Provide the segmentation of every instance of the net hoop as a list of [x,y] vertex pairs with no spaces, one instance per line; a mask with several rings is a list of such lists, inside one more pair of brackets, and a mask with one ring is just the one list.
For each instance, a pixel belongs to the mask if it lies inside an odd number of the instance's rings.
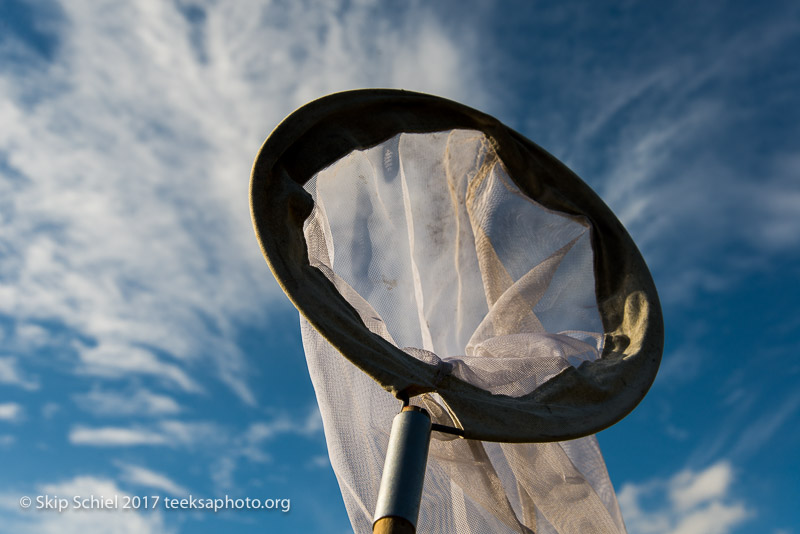
[[[468,439],[509,442],[546,442],[567,440],[593,434],[619,421],[641,401],[655,378],[663,347],[663,323],[658,296],[651,276],[643,258],[622,224],[590,187],[549,153],[492,117],[458,103],[434,96],[398,90],[370,89],[335,93],[307,104],[288,116],[271,134],[260,149],[251,173],[250,194],[251,217],[261,249],[279,284],[298,310],[339,352],[398,398],[436,391],[448,405],[454,423]],[[487,136],[521,192],[550,210],[585,218],[591,224],[597,301],[604,330],[603,351],[600,358],[563,371],[523,397],[492,394],[413,357],[370,331],[355,310],[320,271],[310,265],[302,226],[314,208],[312,197],[302,187],[312,176],[354,150],[368,149],[400,133],[428,133],[461,128],[476,130]]]

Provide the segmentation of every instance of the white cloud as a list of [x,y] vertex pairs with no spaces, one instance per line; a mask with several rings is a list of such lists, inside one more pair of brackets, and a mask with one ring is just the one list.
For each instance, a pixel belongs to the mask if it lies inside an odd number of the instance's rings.
[[691,513],[681,519],[671,534],[723,534],[731,531],[749,516],[748,511],[741,504],[725,505],[716,501],[710,503],[704,508]]
[[188,495],[189,491],[184,487],[176,483],[164,474],[153,471],[143,467],[120,462],[118,465],[122,471],[122,476],[123,480],[130,484],[134,485],[163,491],[172,496],[180,497]]
[[49,335],[46,329],[39,325],[35,324],[23,324],[25,323],[16,325],[15,334],[15,338],[27,347],[38,347],[43,345],[49,340]]
[[39,385],[36,381],[24,377],[20,370],[16,359],[12,357],[0,357],[0,384],[14,385],[29,390],[34,390],[38,389]]
[[73,496],[103,496],[107,497],[118,495],[120,499],[130,495],[124,491],[112,480],[90,476],[79,476],[70,480],[42,485],[34,491],[19,491],[6,493],[0,496],[0,507],[5,508],[4,527],[7,531],[22,534],[104,534],[112,532],[116,534],[168,534],[176,531],[166,526],[163,514],[158,510],[149,510],[145,513],[129,510],[95,510],[89,511],[69,508],[61,512],[50,510],[35,510],[36,500],[28,510],[20,508],[19,501],[21,495],[45,495],[65,497],[72,503]]
[[190,422],[177,420],[161,421],[159,425],[162,433],[166,436],[169,443],[190,447],[197,446],[201,446],[211,448],[226,444],[229,438],[225,434],[225,429],[216,423],[210,422]]
[[193,392],[199,391],[200,387],[179,367],[165,362],[150,350],[127,346],[123,344],[104,344],[83,350],[82,355],[82,360],[85,365],[84,371],[89,374],[102,376],[115,377],[123,376],[127,373],[137,373],[165,379],[186,391]]
[[724,460],[698,472],[683,470],[667,480],[656,479],[640,484],[625,483],[617,496],[628,531],[638,534],[728,534],[754,514],[743,502],[733,499],[731,492],[734,475],[731,465]]
[[154,393],[146,389],[138,389],[131,393],[124,394],[119,392],[94,390],[74,397],[75,402],[83,409],[96,415],[111,416],[174,415],[181,411],[180,405],[172,398],[165,395]]
[[69,436],[70,443],[77,445],[84,445],[102,447],[134,446],[145,445],[164,445],[168,443],[166,436],[160,433],[142,429],[115,427],[87,428],[82,426],[77,426],[70,431]]
[[224,434],[216,424],[207,422],[187,422],[175,420],[161,421],[155,425],[146,426],[140,425],[129,427],[109,426],[92,428],[80,425],[73,427],[69,434],[69,441],[74,445],[101,447],[123,447],[145,445],[153,446],[190,447],[201,444],[205,447],[210,447],[225,441]]
[[310,460],[307,467],[314,469],[329,469],[331,466],[329,457],[326,455],[314,455]]
[[270,439],[280,434],[295,434],[308,436],[316,433],[322,431],[322,419],[318,407],[315,405],[308,410],[308,415],[302,419],[293,418],[285,414],[279,416],[268,422],[257,422],[252,424],[246,434],[248,440],[252,442],[258,442]]
[[683,510],[693,508],[710,500],[724,497],[729,487],[733,477],[731,466],[727,463],[718,463],[699,473],[694,473],[690,471],[684,471],[676,475],[670,482],[669,497],[678,510]]
[[19,404],[11,402],[13,403],[4,403],[0,404],[0,421],[14,422],[20,420],[23,410]]

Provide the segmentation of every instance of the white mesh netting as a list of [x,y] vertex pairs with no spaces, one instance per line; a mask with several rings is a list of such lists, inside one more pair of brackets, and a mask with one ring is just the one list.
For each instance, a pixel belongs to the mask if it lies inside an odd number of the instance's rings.
[[[456,130],[425,134],[401,134],[367,150],[353,152],[314,176],[305,186],[316,205],[304,228],[310,263],[327,275],[371,331],[412,355],[491,393],[523,396],[571,365],[598,358],[602,352],[603,328],[597,308],[590,227],[584,219],[552,212],[523,195],[510,179],[485,135],[476,131]],[[557,443],[517,444],[479,442],[433,433],[417,532],[499,533],[506,532],[569,533],[626,532],[595,437]],[[304,346],[324,425],[330,455],[355,532],[370,532],[392,419],[400,408],[396,399],[334,349],[305,319],[301,319]],[[453,426],[458,419],[435,393],[412,399],[430,412],[435,422]]]

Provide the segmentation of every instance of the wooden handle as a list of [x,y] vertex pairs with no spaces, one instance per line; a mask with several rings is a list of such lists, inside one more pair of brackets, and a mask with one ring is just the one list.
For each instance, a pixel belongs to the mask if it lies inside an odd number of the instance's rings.
[[373,526],[373,534],[415,534],[416,531],[414,526],[407,520],[403,518],[390,516],[379,519]]

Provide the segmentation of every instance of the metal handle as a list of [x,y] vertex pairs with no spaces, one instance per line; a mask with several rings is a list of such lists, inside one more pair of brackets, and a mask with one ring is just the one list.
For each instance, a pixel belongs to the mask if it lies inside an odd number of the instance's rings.
[[416,527],[424,482],[431,431],[431,419],[426,411],[416,406],[406,406],[394,418],[374,516],[373,533],[389,534],[412,533],[416,531]]

